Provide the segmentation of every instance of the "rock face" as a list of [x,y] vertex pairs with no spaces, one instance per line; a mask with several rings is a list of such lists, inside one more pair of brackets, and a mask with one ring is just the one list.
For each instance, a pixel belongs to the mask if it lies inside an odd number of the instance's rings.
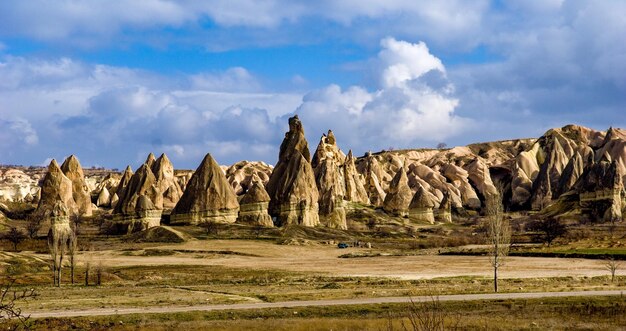
[[207,154],[192,176],[187,185],[185,191],[170,215],[170,220],[171,224],[198,224],[203,222],[210,221],[225,223],[234,223],[237,219],[239,209],[239,205],[236,195],[227,180],[224,173],[220,167],[210,154]]
[[163,209],[172,209],[180,199],[183,193],[174,174],[174,169],[173,165],[166,155],[167,154],[162,154],[152,165],[151,169],[156,179],[156,184],[163,197]]
[[431,199],[427,191],[421,186],[420,186],[415,194],[412,199],[409,206],[409,214],[410,218],[419,221],[427,222],[433,224],[435,220],[434,215],[433,208],[435,207],[435,203]]
[[439,222],[446,223],[452,223],[452,219],[451,208],[452,207],[450,197],[449,199],[449,194],[446,192],[439,207],[436,217],[436,218]]
[[361,176],[358,172],[355,165],[355,160],[353,156],[351,149],[346,158],[343,169],[344,173],[345,185],[345,195],[344,200],[364,204],[369,204],[369,199]]
[[97,207],[110,207],[111,205],[111,197],[110,193],[106,187],[103,187],[100,192],[97,199],[96,204]]
[[327,135],[322,136],[312,162],[314,166],[315,179],[319,194],[319,209],[320,215],[324,216],[325,226],[333,228],[347,229],[345,206],[344,202],[345,190],[345,183],[344,172],[341,165],[345,162],[345,157],[337,146],[333,132],[329,130]]
[[29,196],[34,198],[38,196],[40,192],[40,188],[38,185],[39,178],[34,176],[30,176],[23,171],[18,169],[7,169],[5,172],[0,171],[0,201],[29,202]]
[[386,192],[383,188],[383,172],[376,158],[369,152],[361,166],[359,171],[365,178],[364,187],[367,193],[371,204],[378,207],[383,205],[386,196]]
[[[118,215],[117,220],[129,223],[129,231],[140,228],[147,228],[160,225],[161,214],[163,207],[163,200],[162,195],[157,185],[156,178],[147,164],[143,164],[131,177],[127,186],[117,193],[119,198],[113,213]],[[150,204],[147,203],[146,199],[150,200]]]
[[267,185],[267,190],[271,199],[269,207],[270,215],[276,217],[276,225],[281,226],[293,224],[308,226],[315,226],[319,225],[318,204],[319,195],[310,161],[310,154],[302,125],[297,115],[289,119],[289,129],[280,147],[279,159]]
[[261,179],[255,175],[252,179],[251,185],[247,192],[243,196],[239,202],[240,206],[239,215],[237,222],[240,223],[270,227],[274,225],[272,220],[268,212],[270,197],[265,189]]
[[67,178],[71,179],[72,185],[72,194],[78,208],[78,214],[86,216],[92,216],[92,207],[90,191],[85,181],[83,170],[78,159],[74,155],[70,155],[64,162],[61,167],[61,169]]
[[69,178],[67,178],[59,166],[57,162],[53,159],[50,164],[47,172],[43,180],[41,191],[41,197],[37,209],[37,213],[44,215],[50,215],[57,202],[61,202],[64,207],[68,210],[68,213],[77,213],[78,209],[73,197],[72,182]]
[[582,174],[578,182],[574,185],[574,189],[579,192],[579,200],[583,213],[590,216],[595,220],[601,220],[606,222],[622,220],[622,197],[623,185],[621,176],[618,171],[618,166],[616,162],[611,160],[607,157],[603,157],[599,162],[589,165]]
[[237,195],[243,194],[249,190],[253,183],[253,177],[257,177],[264,185],[268,182],[272,171],[272,167],[263,162],[240,161],[230,166],[226,171],[226,177],[229,183]]
[[130,166],[127,166],[121,178],[115,191],[119,197],[122,191],[123,192],[130,181],[134,173],[133,172]]
[[409,205],[413,197],[413,193],[408,184],[408,179],[406,173],[403,168],[400,168],[394,177],[391,183],[383,204],[383,209],[388,213],[395,216],[405,217],[409,216]]

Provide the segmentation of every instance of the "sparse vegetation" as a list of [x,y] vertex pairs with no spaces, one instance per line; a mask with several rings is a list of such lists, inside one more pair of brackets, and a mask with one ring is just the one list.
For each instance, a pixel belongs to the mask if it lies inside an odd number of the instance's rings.
[[26,239],[26,235],[20,230],[16,227],[10,227],[8,231],[5,233],[3,237],[13,245],[13,250],[17,252],[18,250],[18,245]]

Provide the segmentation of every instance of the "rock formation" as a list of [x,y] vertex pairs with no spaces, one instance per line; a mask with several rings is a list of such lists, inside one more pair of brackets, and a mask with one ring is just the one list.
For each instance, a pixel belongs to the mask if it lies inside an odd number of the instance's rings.
[[122,191],[123,192],[134,174],[129,164],[129,166],[127,166],[121,178],[115,191],[119,197]]
[[436,220],[443,223],[452,223],[452,219],[451,208],[452,207],[448,192],[445,192],[441,203],[440,204],[438,211],[437,210]]
[[408,179],[405,170],[401,166],[398,170],[391,183],[383,204],[383,209],[388,213],[395,216],[405,217],[409,216],[409,205],[413,197],[413,193],[408,184]]
[[375,206],[379,207],[383,205],[386,195],[382,185],[383,179],[383,172],[376,157],[369,153],[365,156],[365,161],[361,163],[361,169],[357,168],[361,174],[363,174],[365,178],[364,186],[369,198],[370,203]]
[[297,115],[289,119],[289,130],[280,146],[279,159],[266,187],[271,199],[269,207],[270,215],[276,217],[276,224],[282,226],[293,224],[308,226],[315,226],[319,224],[318,205],[318,192],[315,181],[315,177],[310,162],[310,154],[302,125]]
[[426,190],[421,186],[420,186],[415,194],[412,199],[409,206],[409,215],[411,219],[418,221],[422,221],[427,222],[433,224],[435,220],[434,215],[433,208],[435,207],[435,203],[431,200]]
[[227,180],[224,173],[220,167],[210,154],[207,154],[190,179],[182,196],[173,210],[170,216],[170,224],[198,224],[204,222],[211,221],[225,223],[234,223],[237,219],[239,209],[239,205],[236,195]]
[[258,176],[254,175],[249,189],[243,196],[239,202],[240,208],[237,222],[240,223],[270,227],[274,225],[272,220],[268,212],[270,197],[265,189],[262,181]]
[[621,175],[619,174],[617,162],[611,161],[607,155],[597,162],[587,166],[584,171],[579,180],[574,186],[574,190],[579,193],[579,200],[583,214],[587,215],[594,220],[600,220],[606,222],[622,220],[622,199],[621,194],[624,189]]
[[272,171],[272,167],[263,162],[240,161],[230,166],[226,171],[226,177],[229,183],[237,195],[240,195],[249,190],[253,183],[253,177],[257,177],[264,185],[268,182]]
[[37,209],[37,213],[44,215],[50,215],[57,202],[61,202],[68,211],[68,213],[77,213],[78,209],[73,197],[72,182],[69,178],[67,178],[54,158],[49,165],[48,170],[42,182],[41,197]]
[[166,155],[167,154],[162,154],[152,165],[151,169],[156,179],[156,184],[163,197],[163,209],[172,209],[176,204],[182,195],[182,191],[174,174],[174,169],[173,165]]
[[319,194],[319,211],[320,215],[324,216],[324,225],[332,228],[347,229],[345,206],[344,200],[345,194],[345,181],[343,167],[345,160],[345,155],[341,152],[337,146],[333,132],[329,130],[327,135],[322,135],[321,139],[313,158],[312,164],[314,169],[316,183]]
[[354,159],[351,149],[346,158],[343,169],[344,173],[345,185],[345,195],[344,199],[347,201],[354,202],[362,204],[369,204],[369,200],[361,175],[357,171]]
[[[133,229],[148,228],[152,226],[158,226],[160,223],[161,214],[163,207],[163,200],[162,195],[157,185],[156,178],[147,164],[143,164],[131,177],[127,185],[121,191],[117,192],[119,199],[113,213],[118,215],[117,220],[129,224],[129,231]],[[150,200],[150,205],[145,200],[146,198]]]
[[71,179],[72,185],[72,194],[77,206],[79,214],[85,216],[92,216],[92,207],[90,191],[86,183],[83,171],[79,161],[74,155],[70,155],[61,166],[61,169],[67,178]]
[[111,205],[111,197],[110,193],[106,187],[103,187],[100,192],[97,198],[96,205],[98,207],[110,207]]

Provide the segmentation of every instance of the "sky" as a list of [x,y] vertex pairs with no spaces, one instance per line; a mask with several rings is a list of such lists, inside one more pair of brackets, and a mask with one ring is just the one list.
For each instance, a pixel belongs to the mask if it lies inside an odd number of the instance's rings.
[[150,152],[167,154],[177,168],[194,169],[209,151],[222,165],[244,160],[260,160],[274,165],[289,117],[297,113],[303,123],[310,148],[314,149],[323,133],[332,128],[341,149],[359,154],[393,148],[431,148],[441,143],[453,146],[476,142],[541,136],[547,129],[573,123],[601,130],[626,126],[626,1],[524,0],[501,1],[329,0],[215,0],[211,1],[127,0],[31,0],[0,2],[0,164],[45,165],[53,158],[60,160],[75,153],[83,165],[122,169],[128,164],[136,169]]

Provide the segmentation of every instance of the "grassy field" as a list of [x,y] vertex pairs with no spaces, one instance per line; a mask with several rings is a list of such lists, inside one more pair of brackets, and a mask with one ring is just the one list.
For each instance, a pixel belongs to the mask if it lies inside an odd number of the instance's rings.
[[[184,242],[161,240],[147,241],[139,235],[112,236],[99,233],[95,223],[88,221],[80,227],[78,263],[75,273],[75,284],[69,284],[69,267],[63,269],[63,287],[53,288],[43,228],[39,238],[26,240],[19,245],[20,253],[14,253],[8,241],[0,241],[0,280],[17,279],[17,289],[36,288],[37,298],[19,303],[20,308],[33,312],[123,307],[172,306],[380,297],[483,293],[491,293],[493,286],[487,259],[475,256],[467,257],[458,254],[479,255],[483,253],[480,217],[456,218],[456,223],[431,225],[387,216],[375,209],[357,206],[351,212],[348,231],[320,228],[260,228],[236,224],[219,226],[215,232],[209,233],[197,226],[172,227],[184,237]],[[503,269],[499,286],[502,292],[533,292],[619,289],[626,288],[626,277],[620,269],[614,282],[600,260],[612,255],[617,259],[626,259],[626,227],[621,224],[609,230],[606,225],[578,224],[549,246],[538,241],[538,234],[524,230],[523,222],[513,222],[515,233],[512,255],[549,257],[547,259],[511,258]],[[131,330],[187,329],[356,330],[382,330],[402,328],[401,323],[406,321],[407,306],[398,304],[263,310],[115,316],[109,317],[35,320],[33,326],[42,329],[112,329]],[[580,329],[609,330],[626,328],[626,304],[623,298],[566,299],[441,303],[438,310],[445,313],[447,326],[462,329]],[[336,247],[340,241],[355,245],[369,244],[372,248],[357,247],[341,250]],[[87,263],[90,269],[89,287],[84,284]],[[24,221],[10,220],[9,225],[23,227]],[[97,270],[101,271],[101,285],[95,287]],[[561,257],[576,257],[584,259],[561,259]]]
[[532,300],[507,300],[464,302],[435,302],[424,305],[390,304],[295,308],[232,311],[175,313],[167,314],[151,314],[74,318],[68,319],[56,318],[38,319],[29,322],[35,329],[100,329],[123,330],[283,330],[404,330],[403,325],[410,328],[409,311],[418,311],[421,317],[433,311],[435,316],[443,318],[446,328],[453,330],[616,330],[626,328],[626,299],[622,297],[600,297],[596,298],[567,298]]

